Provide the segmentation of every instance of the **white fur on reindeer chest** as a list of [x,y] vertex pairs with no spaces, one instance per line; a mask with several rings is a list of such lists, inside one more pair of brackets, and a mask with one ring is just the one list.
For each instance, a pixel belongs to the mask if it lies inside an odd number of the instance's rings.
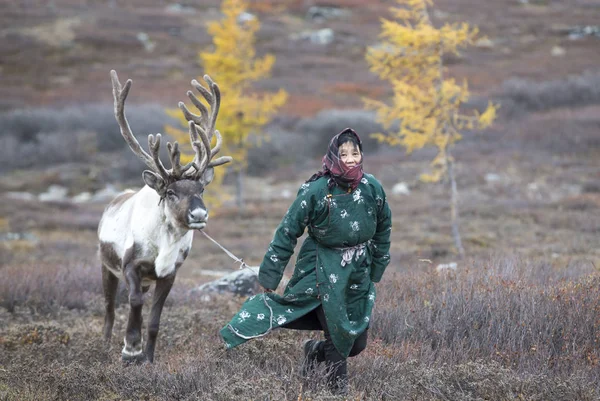
[[134,242],[140,247],[140,257],[147,259],[154,259],[155,270],[157,277],[164,277],[174,272],[183,252],[191,248],[193,237],[193,231],[175,226],[168,220],[163,208],[164,203],[159,206],[159,197],[157,192],[146,186],[139,193],[145,192],[137,201],[132,220],[132,234]]
[[107,209],[100,225],[99,236],[101,241],[112,243],[116,252],[121,259],[124,257],[125,251],[135,245],[136,249],[135,259],[154,260],[156,277],[164,277],[174,272],[177,264],[182,262],[182,255],[191,248],[193,237],[193,231],[176,227],[168,221],[163,209],[163,204],[159,205],[159,196],[153,189],[145,186],[128,200],[117,206]]

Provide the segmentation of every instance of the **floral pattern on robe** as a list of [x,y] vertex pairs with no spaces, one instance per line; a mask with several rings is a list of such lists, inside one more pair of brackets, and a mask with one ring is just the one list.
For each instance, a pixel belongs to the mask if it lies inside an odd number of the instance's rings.
[[244,304],[241,309],[220,332],[228,348],[241,344],[249,339],[259,337],[308,313],[322,304],[333,343],[340,354],[347,357],[356,338],[368,327],[376,295],[374,283],[379,282],[390,260],[389,254],[391,225],[391,212],[382,185],[371,175],[365,174],[355,191],[348,192],[337,186],[330,190],[327,185],[327,176],[302,185],[295,200],[278,227],[260,267],[258,280],[264,288],[276,289],[300,236],[308,229],[308,236],[301,246],[293,274],[282,296],[275,293],[265,293],[252,296]]

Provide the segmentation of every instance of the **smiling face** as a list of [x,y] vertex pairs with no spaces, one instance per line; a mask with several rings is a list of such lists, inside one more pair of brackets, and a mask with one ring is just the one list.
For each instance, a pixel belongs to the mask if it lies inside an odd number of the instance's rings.
[[361,162],[362,156],[359,148],[356,144],[351,141],[347,141],[341,145],[338,149],[340,159],[346,166],[351,168],[357,166]]

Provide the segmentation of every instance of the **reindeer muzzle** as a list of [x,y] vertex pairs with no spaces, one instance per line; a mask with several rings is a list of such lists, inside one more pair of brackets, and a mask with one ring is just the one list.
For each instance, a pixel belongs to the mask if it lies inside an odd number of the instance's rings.
[[190,228],[195,229],[202,229],[206,226],[208,218],[208,213],[205,209],[201,208],[196,208],[189,211],[188,216],[188,224]]

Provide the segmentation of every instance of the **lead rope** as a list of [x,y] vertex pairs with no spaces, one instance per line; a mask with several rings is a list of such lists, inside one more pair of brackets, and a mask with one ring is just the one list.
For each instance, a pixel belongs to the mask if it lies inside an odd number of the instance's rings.
[[[227,326],[234,334],[242,338],[247,340],[264,336],[268,334],[273,328],[273,311],[271,307],[268,303],[268,298],[263,291],[262,297],[265,304],[270,312],[269,322],[270,324],[268,329],[264,333],[252,336],[246,336],[242,334],[235,328],[229,324]],[[200,232],[207,238],[216,245],[220,248],[231,258],[238,263],[240,263],[240,270],[247,268],[254,272],[256,274],[258,274],[259,266],[249,266],[245,263],[243,259],[239,258],[216,241],[205,232],[202,229]]]
[[245,268],[249,268],[258,274],[258,270],[259,266],[248,266],[244,261],[244,260],[237,257],[231,252],[221,245],[204,231],[200,231],[201,233],[220,248],[231,258],[238,263],[240,263],[240,265],[239,269],[241,270]]

